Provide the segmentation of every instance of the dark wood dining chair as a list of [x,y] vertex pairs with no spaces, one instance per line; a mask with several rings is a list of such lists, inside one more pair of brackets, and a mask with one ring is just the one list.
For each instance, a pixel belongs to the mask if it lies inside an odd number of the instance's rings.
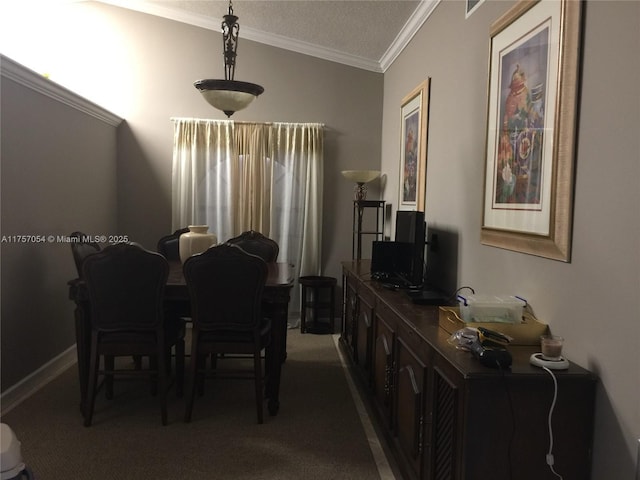
[[189,228],[183,228],[176,230],[171,234],[161,237],[157,243],[157,252],[164,256],[169,261],[180,261],[179,250],[179,237],[184,233],[189,232]]
[[266,262],[276,262],[279,252],[279,245],[272,239],[259,232],[252,230],[244,232],[238,236],[232,238],[227,241],[227,243],[238,245],[248,252],[258,256]]
[[[98,376],[148,375],[154,385],[157,381],[161,405],[161,417],[163,426],[167,423],[167,395],[170,366],[171,350],[175,345],[176,363],[176,388],[178,395],[182,394],[184,371],[184,322],[164,318],[164,295],[169,269],[166,259],[158,253],[148,251],[136,245],[123,243],[109,246],[97,253],[86,258],[83,264],[83,275],[89,295],[91,328],[90,361],[87,399],[84,406],[85,427],[91,425],[98,386]],[[120,356],[142,356],[151,358],[148,368],[118,368],[109,360]],[[100,369],[100,357],[104,357],[104,368]]]
[[90,236],[79,231],[75,231],[69,235],[70,239],[70,244],[76,270],[79,278],[83,278],[82,265],[85,258],[100,251],[101,247],[98,243],[90,241]]
[[[189,227],[178,229],[171,234],[164,236],[157,241],[157,252],[164,256],[169,262],[180,262],[179,245],[179,239],[182,234],[189,232]],[[188,301],[180,302],[172,301],[165,303],[165,312],[167,316],[172,317],[189,319],[190,315],[190,304]]]
[[[191,353],[185,413],[185,422],[191,421],[196,387],[208,377],[246,378],[254,380],[255,395],[258,423],[263,423],[264,381],[261,353],[271,341],[271,322],[263,317],[261,309],[262,297],[268,271],[267,263],[259,257],[245,251],[237,245],[223,244],[211,248],[202,254],[190,257],[184,264],[184,274],[190,295],[193,326]],[[246,370],[217,368],[217,362],[213,362],[209,371],[206,360],[209,356],[215,358],[223,354],[251,354],[253,358],[253,370]],[[224,362],[235,360],[224,358]]]

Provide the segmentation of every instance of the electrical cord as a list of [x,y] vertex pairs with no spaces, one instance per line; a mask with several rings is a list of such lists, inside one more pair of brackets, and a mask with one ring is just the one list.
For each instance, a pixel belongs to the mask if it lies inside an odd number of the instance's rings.
[[552,403],[549,411],[548,418],[549,444],[549,450],[546,456],[546,462],[550,469],[553,474],[561,480],[563,480],[563,477],[555,471],[554,466],[553,445],[552,417],[553,412],[556,403],[558,391],[558,387],[556,378],[552,371],[546,366],[542,366],[543,369],[549,373],[552,378],[554,385],[554,393]]
[[449,301],[452,301],[457,299],[458,294],[461,290],[466,289],[470,290],[473,293],[471,294],[475,294],[475,290],[472,287],[468,286],[461,286],[452,293],[448,298]]

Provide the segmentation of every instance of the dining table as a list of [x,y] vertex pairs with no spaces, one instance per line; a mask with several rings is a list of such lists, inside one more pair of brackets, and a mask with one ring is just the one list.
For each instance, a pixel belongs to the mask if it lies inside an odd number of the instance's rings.
[[[269,414],[273,416],[277,414],[280,406],[279,396],[282,364],[286,358],[286,342],[288,323],[288,310],[294,279],[294,269],[292,264],[281,262],[267,263],[268,273],[262,300],[263,316],[271,320],[272,333],[265,357],[270,363],[266,365],[265,392]],[[80,390],[80,400],[82,409],[86,401],[88,384],[91,332],[91,311],[88,292],[85,282],[79,278],[68,281],[69,297],[75,304],[75,320],[77,359]],[[166,304],[189,302],[189,291],[184,276],[181,262],[169,261],[169,273],[164,294]]]

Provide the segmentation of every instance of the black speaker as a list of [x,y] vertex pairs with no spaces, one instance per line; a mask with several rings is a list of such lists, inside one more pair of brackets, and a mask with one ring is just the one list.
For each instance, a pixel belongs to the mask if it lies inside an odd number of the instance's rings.
[[415,284],[422,284],[424,276],[424,261],[425,239],[425,225],[424,212],[418,211],[397,210],[396,217],[395,242],[411,243],[413,248],[411,274],[409,280]]

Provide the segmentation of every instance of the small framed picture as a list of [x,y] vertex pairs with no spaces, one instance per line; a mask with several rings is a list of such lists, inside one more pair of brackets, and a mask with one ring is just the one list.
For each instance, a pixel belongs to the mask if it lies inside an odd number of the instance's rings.
[[427,79],[419,85],[404,98],[401,107],[401,145],[399,197],[399,209],[425,211],[426,188],[427,144],[428,112],[428,103],[430,79]]

